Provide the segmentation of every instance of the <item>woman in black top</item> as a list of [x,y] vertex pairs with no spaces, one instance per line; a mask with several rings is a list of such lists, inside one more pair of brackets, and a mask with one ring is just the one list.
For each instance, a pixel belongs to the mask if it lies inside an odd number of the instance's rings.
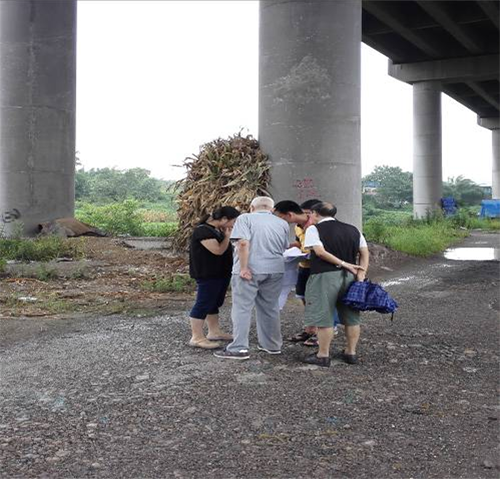
[[[197,294],[196,301],[190,313],[192,335],[189,346],[205,349],[214,349],[220,347],[218,340],[231,340],[232,336],[224,333],[220,330],[218,317],[219,309],[222,305],[230,282],[233,262],[232,246],[230,242],[230,234],[235,221],[240,213],[234,208],[225,206],[217,209],[211,214],[203,218],[193,232],[190,245],[190,276],[196,280],[197,286]],[[208,333],[206,338],[203,331],[205,319],[208,327]]]

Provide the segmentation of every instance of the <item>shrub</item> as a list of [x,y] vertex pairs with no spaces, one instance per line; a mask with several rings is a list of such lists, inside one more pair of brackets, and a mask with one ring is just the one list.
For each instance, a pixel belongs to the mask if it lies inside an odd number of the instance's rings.
[[169,222],[167,223],[145,223],[141,226],[143,226],[143,230],[144,236],[155,237],[168,237],[173,236],[176,231],[178,226],[176,222]]
[[144,232],[142,215],[139,211],[139,203],[134,200],[126,200],[122,202],[101,206],[96,206],[86,203],[82,204],[76,214],[77,219],[100,229],[112,235],[125,234],[133,236],[143,236]]

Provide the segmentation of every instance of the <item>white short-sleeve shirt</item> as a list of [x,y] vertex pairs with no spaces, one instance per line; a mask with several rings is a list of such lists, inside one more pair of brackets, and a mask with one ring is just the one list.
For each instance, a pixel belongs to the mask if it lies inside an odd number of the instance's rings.
[[[315,246],[324,246],[319,236],[318,229],[313,224],[306,229],[304,247],[307,248],[311,248]],[[365,238],[361,233],[360,235],[359,248],[367,248],[367,243]],[[336,221],[335,218],[323,218],[318,224],[323,222],[330,221]]]

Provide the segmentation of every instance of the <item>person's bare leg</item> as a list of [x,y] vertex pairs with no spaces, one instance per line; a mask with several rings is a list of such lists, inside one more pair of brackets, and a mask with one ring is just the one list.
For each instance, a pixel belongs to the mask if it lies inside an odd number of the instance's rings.
[[360,325],[352,326],[347,326],[346,324],[345,328],[346,344],[345,353],[349,355],[356,355],[356,347],[360,337]]
[[330,348],[331,342],[334,336],[333,327],[317,327],[317,332],[319,348],[317,355],[319,357],[330,357]]
[[208,330],[207,339],[212,340],[231,340],[233,339],[231,334],[225,333],[220,329],[219,318],[218,314],[207,315],[206,322],[207,322]]
[[190,346],[197,347],[204,349],[214,349],[220,347],[219,343],[210,341],[205,337],[204,332],[204,325],[205,321],[200,319],[190,318],[192,336],[189,342]]

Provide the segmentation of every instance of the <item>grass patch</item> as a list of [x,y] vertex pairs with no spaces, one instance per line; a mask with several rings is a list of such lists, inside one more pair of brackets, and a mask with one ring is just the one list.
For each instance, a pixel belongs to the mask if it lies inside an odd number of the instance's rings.
[[450,220],[442,220],[420,221],[410,220],[398,225],[385,224],[377,220],[371,220],[366,223],[364,229],[364,233],[368,241],[371,241],[388,246],[392,249],[416,256],[428,256],[442,252],[451,245],[459,241],[468,235],[468,231],[461,229],[454,225]]
[[81,243],[64,239],[56,236],[48,236],[46,237],[40,237],[32,239],[16,238],[9,239],[5,238],[0,238],[0,257],[4,260],[12,260],[28,262],[29,261],[37,261],[46,262],[60,257],[77,258],[83,257],[83,252]]
[[154,280],[143,282],[141,286],[144,289],[151,292],[165,293],[169,292],[180,293],[188,293],[194,291],[196,284],[194,280],[187,274],[174,274],[165,277],[155,278]]

